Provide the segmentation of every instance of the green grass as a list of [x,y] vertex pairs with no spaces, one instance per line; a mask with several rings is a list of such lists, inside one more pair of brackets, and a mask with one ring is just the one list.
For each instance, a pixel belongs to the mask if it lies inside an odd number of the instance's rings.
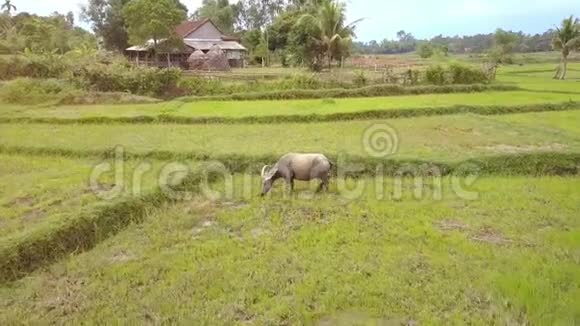
[[[300,123],[269,125],[197,125],[193,126],[156,124],[146,125],[85,125],[3,124],[0,129],[0,145],[11,147],[49,148],[76,151],[90,150],[105,151],[122,144],[127,152],[138,153],[156,152],[189,153],[193,152],[209,154],[213,157],[237,155],[257,156],[264,155],[278,155],[288,152],[324,152],[330,154],[346,153],[352,155],[369,156],[363,142],[365,130],[375,125],[382,125],[386,123],[394,129],[396,134],[389,137],[398,139],[399,147],[397,153],[390,158],[438,161],[459,161],[475,157],[513,153],[543,152],[547,151],[580,152],[580,139],[573,134],[557,133],[547,130],[531,129],[524,125],[475,115],[454,115],[450,116],[424,117],[408,119],[321,123]],[[577,122],[580,117],[580,111],[565,112],[567,117],[575,117]],[[562,112],[551,112],[544,115],[557,117]],[[567,124],[574,124],[573,118]]]
[[[123,165],[112,171],[105,171],[94,177],[94,184],[90,182],[92,173],[98,165],[114,163],[112,160],[82,159],[71,159],[56,157],[36,157],[0,154],[0,161],[0,242],[0,273],[3,273],[9,249],[22,247],[18,253],[9,253],[24,256],[24,244],[31,246],[39,242],[50,241],[60,236],[67,227],[81,223],[104,207],[115,204],[133,196],[143,196],[159,186],[161,176],[160,172],[167,163],[150,161],[126,161]],[[68,240],[60,243],[52,242],[53,245],[65,247]],[[114,174],[118,172],[123,175],[123,179],[117,179]],[[40,249],[58,251],[59,249],[52,247]],[[141,167],[147,167],[142,174],[138,175]],[[115,194],[114,186],[122,187]],[[7,275],[1,274],[0,279],[4,279]],[[82,238],[82,233],[75,235]],[[111,195],[114,197],[102,197]]]
[[[378,120],[261,124],[98,124],[0,123],[0,324],[143,324],[147,323],[244,324],[491,324],[572,325],[578,322],[580,223],[580,179],[577,174],[580,160],[580,110],[489,116],[470,114]],[[168,115],[183,117],[221,117],[232,118],[345,113],[375,110],[426,109],[459,105],[504,107],[580,100],[576,81],[552,81],[547,78],[549,64],[503,67],[498,76],[501,82],[513,82],[538,91],[410,96],[341,100],[167,103],[148,105],[104,105],[44,107],[1,106],[0,118],[43,118],[130,117]],[[290,198],[284,194],[284,184],[278,181],[271,196],[260,198],[259,166],[290,150],[356,155],[367,169],[364,177],[333,182],[329,194],[312,195],[315,184],[297,183],[298,191]],[[233,196],[226,196],[222,181],[209,187],[222,195],[212,201],[201,197],[177,203],[157,187],[161,169],[173,158],[196,168],[195,159],[220,159],[234,171],[250,171],[253,175],[234,177]],[[375,163],[383,162],[386,176],[403,163],[435,162],[448,173],[473,158],[483,174],[473,184],[459,174],[443,177],[440,200],[438,179],[426,178],[419,186],[408,180],[365,178],[376,174]],[[117,200],[101,201],[87,188],[91,167],[103,162],[112,162],[111,149],[119,144],[133,157],[124,167],[125,187]],[[386,123],[396,130],[400,149],[385,161],[370,158],[363,145],[363,132],[374,124]],[[144,162],[150,165],[140,195],[133,192],[133,175]],[[202,175],[195,174],[178,185],[196,194],[207,193],[195,183]],[[98,180],[106,187],[114,185],[113,173],[107,173]],[[364,184],[360,194],[354,197],[358,183]],[[555,173],[566,177],[546,177]]]
[[557,80],[551,79],[555,73],[556,64],[532,64],[521,66],[508,66],[500,68],[498,72],[497,80],[502,83],[511,84],[516,85],[524,89],[545,92],[567,92],[580,94],[580,63],[570,63],[566,80]]
[[580,115],[572,111],[564,111],[557,114],[551,114],[547,112],[542,112],[522,114],[517,114],[493,117],[495,120],[502,121],[519,126],[523,126],[532,130],[540,130],[540,132],[544,132],[562,135],[566,134],[575,137],[580,137]]
[[[72,253],[90,249],[97,243],[123,229],[129,224],[139,222],[149,210],[174,200],[173,193],[183,188],[194,192],[202,175],[195,172],[199,170],[199,163],[191,162],[139,160],[98,160],[13,156],[0,155],[1,170],[0,193],[0,231],[0,283],[20,278],[27,273]],[[190,173],[181,170],[175,165],[185,166]]]
[[[388,196],[394,180],[385,180],[386,200],[376,200],[376,190],[368,187],[362,198],[354,201],[343,200],[333,187],[331,194],[317,196],[310,200],[280,200],[278,187],[272,198],[241,197],[215,202],[200,199],[152,212],[141,225],[132,227],[87,252],[55,264],[28,277],[0,288],[0,322],[4,324],[25,323],[108,323],[285,324],[315,324],[319,322],[351,324],[401,323],[416,322],[423,324],[574,324],[580,312],[578,305],[580,271],[577,266],[580,234],[579,212],[580,178],[484,178],[468,190],[479,192],[479,199],[474,201],[460,199],[449,190],[450,180],[444,179],[443,201],[431,197],[432,184],[426,184],[423,200],[412,199],[413,187],[407,186],[403,198],[395,201]],[[251,182],[256,190],[258,180]]]
[[580,101],[580,94],[560,94],[545,92],[487,92],[484,93],[404,96],[352,99],[299,100],[285,101],[204,101],[192,103],[170,102],[155,104],[125,105],[102,105],[39,107],[8,106],[0,108],[0,117],[28,117],[37,118],[41,117],[68,118],[72,119],[92,117],[130,117],[166,115],[192,117],[230,117],[235,118],[259,116],[327,114],[357,112],[376,110],[387,110],[413,108],[433,108],[459,105],[474,106],[509,106],[550,103],[559,103],[567,101]]
[[0,155],[0,173],[1,177],[0,186],[0,239],[11,234],[27,232],[55,221],[77,215],[94,204],[97,200],[88,186],[88,176],[95,163],[90,160],[74,160],[62,158],[33,158],[22,156],[14,156]]
[[[114,159],[76,159],[53,156],[49,157],[0,154],[0,243],[8,238],[25,237],[41,229],[51,228],[65,220],[74,219],[92,210],[95,205],[107,200],[97,196],[101,193],[106,194],[117,184],[115,177],[116,170],[106,170],[95,176],[97,190],[93,189],[90,181],[92,173],[102,164],[115,164]],[[148,160],[126,160],[120,171],[124,175],[121,180],[119,194],[109,201],[145,194],[158,186],[162,170],[171,162]],[[142,176],[137,176],[141,167],[143,171]],[[190,166],[192,162],[178,162]]]

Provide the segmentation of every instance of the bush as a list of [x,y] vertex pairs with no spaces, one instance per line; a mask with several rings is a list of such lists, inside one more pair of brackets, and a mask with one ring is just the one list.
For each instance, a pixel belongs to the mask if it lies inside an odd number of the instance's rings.
[[72,63],[66,61],[62,55],[54,54],[45,54],[41,55],[29,54],[28,55],[0,57],[0,80],[9,80],[21,77],[38,78],[53,78],[62,79],[68,77],[72,71]]
[[429,43],[423,43],[418,47],[417,52],[421,58],[425,58],[424,59],[432,57],[434,53],[434,49],[432,45]]
[[134,94],[149,96],[162,96],[176,87],[181,77],[181,70],[174,68],[162,69],[116,64],[111,65],[94,65],[82,68],[74,72],[75,80],[79,81],[80,85],[94,91],[105,92],[128,92]]
[[489,75],[483,70],[459,64],[451,64],[447,69],[439,65],[429,67],[425,72],[425,76],[428,83],[436,85],[459,84],[467,85],[468,84],[488,83],[490,79]]
[[364,71],[362,70],[355,72],[354,82],[353,80],[353,82],[357,87],[361,87],[366,86],[368,82],[368,78],[366,76]]
[[185,89],[187,94],[198,96],[211,95],[216,95],[223,94],[227,91],[224,83],[219,80],[215,79],[208,79],[198,76],[188,76],[187,78],[183,78],[178,82],[178,87]]
[[5,83],[0,88],[0,98],[3,102],[15,104],[36,104],[54,101],[58,102],[59,101],[66,96],[74,96],[81,92],[73,87],[71,84],[65,81],[54,79],[42,79],[21,78]]
[[446,77],[446,69],[439,65],[434,65],[436,66],[430,66],[426,71],[426,79],[428,83],[436,85],[443,85],[448,83]]
[[324,83],[319,80],[314,74],[294,74],[291,78],[280,83],[281,89],[316,89],[325,87]]
[[174,92],[181,75],[181,70],[176,68],[164,69],[135,66],[129,64],[122,58],[104,53],[88,56],[59,55],[55,54],[28,54],[24,56],[13,56],[6,58],[0,58],[0,79],[5,80],[23,77],[30,78],[42,78],[70,80],[76,87],[88,90],[106,92],[128,92],[135,94],[149,96],[162,96]]
[[464,65],[456,64],[452,64],[449,69],[451,76],[452,84],[466,84],[485,83],[489,82],[487,74],[483,70],[469,67]]

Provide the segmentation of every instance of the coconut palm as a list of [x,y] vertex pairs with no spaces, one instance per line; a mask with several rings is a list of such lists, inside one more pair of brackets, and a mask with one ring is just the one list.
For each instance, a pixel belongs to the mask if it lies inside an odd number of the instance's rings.
[[330,70],[333,58],[342,58],[348,51],[352,42],[355,27],[362,19],[357,20],[349,24],[345,24],[345,7],[343,4],[333,0],[326,0],[321,3],[315,15],[307,14],[301,17],[299,21],[309,19],[313,21],[316,28],[314,35],[310,35],[320,46],[328,62]]
[[8,13],[10,15],[12,11],[16,11],[17,9],[11,2],[11,0],[5,0],[5,1],[0,8],[1,9]]
[[578,18],[574,18],[574,16],[570,16],[569,18],[563,20],[560,28],[556,27],[556,33],[553,39],[553,48],[556,50],[561,51],[561,63],[558,68],[554,77],[554,79],[565,79],[567,70],[567,58],[571,51],[580,50],[580,22]]

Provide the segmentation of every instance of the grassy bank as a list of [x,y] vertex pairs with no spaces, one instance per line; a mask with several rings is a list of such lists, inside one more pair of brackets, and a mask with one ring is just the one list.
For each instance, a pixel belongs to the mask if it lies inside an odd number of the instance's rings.
[[[580,117],[580,111],[565,112],[565,119],[559,119],[561,127],[548,130],[531,129],[527,126],[500,120],[495,117],[484,117],[473,115],[460,115],[412,118],[408,119],[315,123],[300,123],[269,125],[198,125],[194,126],[161,124],[143,125],[85,125],[3,124],[0,129],[0,145],[7,147],[43,148],[60,149],[71,152],[88,150],[100,152],[107,151],[120,144],[128,152],[145,154],[150,152],[195,153],[209,157],[262,156],[273,157],[289,152],[323,152],[335,155],[341,153],[358,156],[369,156],[369,152],[381,151],[381,145],[371,146],[370,140],[377,134],[380,139],[383,135],[396,143],[397,147],[382,148],[388,152],[396,151],[389,159],[441,161],[460,161],[476,157],[509,154],[544,152],[580,152],[580,140],[576,135],[566,132],[568,126],[573,127]],[[383,134],[368,133],[369,128],[387,128]],[[557,117],[563,112],[551,112],[544,115]],[[538,120],[544,120],[545,116],[538,116]]]
[[76,323],[87,319],[97,323],[114,323],[122,316],[124,322],[227,324],[377,323],[498,324],[572,324],[580,311],[575,303],[578,293],[574,282],[580,278],[576,265],[579,234],[578,213],[579,180],[556,178],[484,178],[467,190],[480,194],[477,201],[466,201],[449,191],[450,180],[444,180],[444,200],[432,200],[430,185],[425,185],[425,197],[420,200],[412,198],[413,187],[406,188],[401,200],[376,200],[377,192],[369,188],[357,201],[343,201],[336,191],[309,200],[235,199],[216,202],[199,199],[147,213],[141,226],[128,229],[100,244],[91,251],[58,263],[16,282],[0,287],[0,304],[2,323]]
[[[167,167],[167,163],[149,160],[145,161],[127,161],[118,166],[110,159],[89,158],[75,159],[60,157],[25,156],[0,154],[0,173],[3,177],[0,183],[0,280],[17,278],[26,272],[73,252],[86,249],[132,222],[139,220],[148,209],[158,206],[165,199],[154,191],[161,184],[172,184],[171,173],[162,177],[161,171]],[[102,173],[94,176],[94,182],[90,182],[94,172],[104,165],[109,163],[112,170],[102,169]]]

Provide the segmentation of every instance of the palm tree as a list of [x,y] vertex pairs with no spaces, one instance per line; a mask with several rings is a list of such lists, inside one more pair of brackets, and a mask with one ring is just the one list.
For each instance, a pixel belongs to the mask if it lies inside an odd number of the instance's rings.
[[554,77],[554,79],[558,79],[562,80],[565,79],[567,70],[567,58],[571,51],[580,49],[580,22],[578,18],[574,18],[574,16],[570,16],[569,18],[563,20],[560,28],[556,27],[556,33],[553,39],[553,48],[556,50],[561,51],[561,63],[558,68]]
[[355,25],[363,19],[359,19],[349,24],[345,24],[345,6],[333,0],[326,0],[321,3],[315,15],[307,14],[301,17],[299,22],[305,19],[312,19],[316,27],[316,33],[312,36],[316,42],[320,45],[328,62],[329,69],[331,69],[332,59],[340,56],[342,58],[350,47],[354,33]]
[[1,9],[8,13],[10,16],[11,12],[12,11],[16,11],[17,9],[11,2],[11,0],[5,0],[5,1],[0,8]]

